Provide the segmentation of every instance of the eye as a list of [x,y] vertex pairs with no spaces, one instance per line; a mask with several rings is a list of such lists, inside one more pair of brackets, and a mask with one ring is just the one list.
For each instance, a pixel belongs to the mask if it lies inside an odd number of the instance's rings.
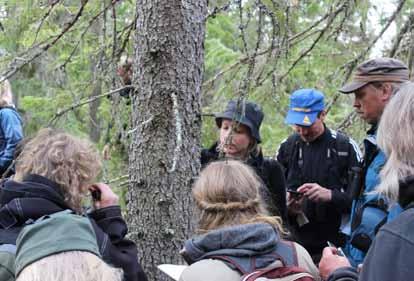
[[238,134],[242,134],[243,132],[243,130],[241,128],[237,127],[236,127],[234,131],[234,132]]

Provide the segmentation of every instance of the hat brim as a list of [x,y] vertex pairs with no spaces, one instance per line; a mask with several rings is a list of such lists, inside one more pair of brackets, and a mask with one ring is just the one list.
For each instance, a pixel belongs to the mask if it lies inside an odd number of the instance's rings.
[[339,91],[344,94],[348,94],[352,93],[368,84],[370,82],[361,82],[353,81],[343,86]]
[[317,118],[319,111],[313,112],[299,112],[297,111],[289,110],[285,119],[285,123],[291,125],[310,126],[314,123]]
[[251,122],[245,117],[238,114],[234,115],[233,113],[218,113],[220,114],[216,114],[215,119],[217,127],[219,128],[221,127],[222,119],[226,119],[238,122],[248,127],[249,128],[252,135],[260,144],[261,140],[259,133],[255,131],[255,127],[252,122]]

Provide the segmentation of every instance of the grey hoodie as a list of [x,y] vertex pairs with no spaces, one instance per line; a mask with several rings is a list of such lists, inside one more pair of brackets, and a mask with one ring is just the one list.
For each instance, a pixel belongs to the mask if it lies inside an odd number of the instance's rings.
[[[296,243],[288,242],[281,239],[276,229],[270,225],[265,223],[248,224],[232,226],[211,231],[206,234],[194,237],[186,241],[182,253],[183,256],[190,266],[181,274],[180,281],[239,281],[242,274],[254,271],[255,269],[264,268],[272,264],[282,263],[286,265],[296,265],[307,271],[313,276],[315,280],[319,280],[319,274],[318,270],[313,263],[309,254],[303,247]],[[223,261],[231,261],[237,263],[237,268],[228,262]]]
[[269,224],[263,223],[255,223],[233,226],[219,229],[211,231],[206,234],[192,238],[186,241],[182,253],[185,260],[190,264],[205,259],[215,257],[225,257],[235,261],[240,266],[239,270],[246,272],[251,272],[258,268],[265,268],[279,258],[284,265],[297,265],[296,254],[290,242],[281,241],[277,230]]

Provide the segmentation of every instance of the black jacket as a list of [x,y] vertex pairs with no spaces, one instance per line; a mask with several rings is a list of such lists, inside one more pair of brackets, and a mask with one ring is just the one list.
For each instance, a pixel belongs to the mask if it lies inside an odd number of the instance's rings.
[[[15,244],[17,236],[27,220],[34,220],[46,215],[61,211],[66,209],[70,209],[64,201],[64,198],[57,184],[41,176],[35,175],[29,175],[22,182],[18,182],[10,180],[6,182],[0,191],[0,244]],[[146,281],[147,279],[137,259],[137,246],[131,241],[124,238],[127,232],[127,227],[122,217],[121,211],[119,206],[113,206],[93,211],[88,215],[94,228],[100,250],[104,261],[113,266],[122,268],[124,272],[124,277],[126,281]]]
[[[342,214],[349,213],[351,205],[351,198],[346,192],[348,185],[348,173],[352,167],[359,167],[361,157],[359,149],[353,140],[347,138],[346,151],[341,151],[341,155],[337,153],[338,147],[337,148],[336,132],[330,130],[326,127],[324,133],[315,140],[309,143],[304,141],[298,136],[295,140],[294,145],[290,146],[287,141],[283,142],[279,149],[277,157],[278,161],[284,166],[287,183],[287,188],[295,190],[305,183],[317,183],[321,186],[332,190],[332,198],[331,202],[323,203],[317,203],[309,201],[305,201],[304,212],[310,222],[299,227],[296,221],[296,217],[289,217],[289,223],[296,239],[301,244],[314,256],[320,255],[328,240],[338,245],[343,243],[339,230],[341,223]],[[346,161],[338,157],[347,157]],[[299,162],[300,154],[303,162]],[[346,166],[340,165],[345,162]]]
[[[285,180],[282,167],[278,162],[272,159],[265,159],[260,151],[258,156],[250,155],[246,163],[254,169],[263,182],[266,188],[261,189],[261,194],[266,204],[268,209],[271,214],[280,216],[284,221],[287,219],[286,196]],[[211,148],[202,150],[201,155],[201,161],[202,167],[206,166],[209,162],[219,160],[219,153],[217,149],[217,142]]]

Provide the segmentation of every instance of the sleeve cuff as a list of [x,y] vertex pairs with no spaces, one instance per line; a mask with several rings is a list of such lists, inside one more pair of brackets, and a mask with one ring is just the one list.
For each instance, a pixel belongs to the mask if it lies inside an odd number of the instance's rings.
[[93,211],[88,215],[91,217],[96,221],[99,222],[100,220],[117,217],[122,217],[122,214],[120,206],[109,206],[111,207],[107,207],[99,209]]
[[359,275],[356,269],[352,267],[343,267],[336,270],[332,273],[329,276],[327,280],[328,281],[357,281],[358,279],[358,275]]

